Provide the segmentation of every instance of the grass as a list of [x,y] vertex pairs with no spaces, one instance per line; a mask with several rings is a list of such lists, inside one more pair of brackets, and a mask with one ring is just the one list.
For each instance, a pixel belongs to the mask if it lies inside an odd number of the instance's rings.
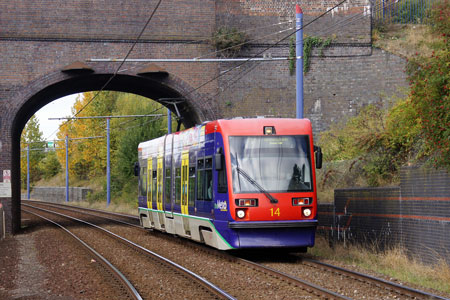
[[125,214],[136,215],[138,214],[137,207],[137,202],[136,205],[132,205],[124,203],[116,203],[112,202],[108,207],[106,204],[106,199],[105,201],[87,202],[88,201],[82,202],[71,202],[68,204],[75,206],[83,207],[85,208],[89,208],[111,212],[123,213]]
[[372,34],[374,46],[406,58],[412,58],[418,53],[425,56],[431,56],[433,49],[428,46],[429,45],[436,41],[435,35],[431,34],[429,27],[427,25],[411,24],[392,24],[390,25],[375,27]]
[[345,246],[342,244],[336,244],[332,249],[323,237],[318,237],[316,241],[316,246],[310,249],[309,254],[319,258],[335,261],[361,269],[368,270],[387,276],[389,280],[395,279],[406,283],[413,286],[422,287],[450,295],[450,265],[441,258],[436,265],[426,265],[409,257],[404,249],[400,248],[395,248],[382,251],[377,251],[375,246],[371,249],[356,245]]

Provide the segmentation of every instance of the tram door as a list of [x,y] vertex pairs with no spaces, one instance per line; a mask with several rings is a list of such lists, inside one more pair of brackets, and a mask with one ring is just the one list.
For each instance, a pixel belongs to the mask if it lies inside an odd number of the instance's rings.
[[[188,204],[189,188],[189,151],[187,150],[188,151],[183,151],[182,156],[181,182],[181,213],[185,215],[189,214]],[[186,233],[190,234],[189,224],[189,220],[188,216],[183,218],[183,223],[184,229]]]
[[152,194],[152,190],[153,184],[152,186],[153,178],[153,171],[152,173],[153,161],[151,155],[148,159],[147,176],[147,207],[150,209],[154,208],[153,207],[152,198],[153,192]]
[[159,221],[160,225],[161,223],[161,227],[164,227],[164,214],[162,213],[163,209],[163,185],[164,175],[163,162],[164,156],[162,155],[158,155],[157,162],[157,200],[156,198]]

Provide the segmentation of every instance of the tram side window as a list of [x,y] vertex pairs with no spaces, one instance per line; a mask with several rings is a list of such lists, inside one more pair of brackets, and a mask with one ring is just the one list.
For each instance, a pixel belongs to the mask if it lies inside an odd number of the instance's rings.
[[170,203],[171,201],[171,168],[166,168],[165,185],[165,201],[166,203]]
[[206,187],[205,192],[206,190],[205,200],[212,200],[213,188],[212,182],[213,178],[212,175],[212,171],[211,169],[209,170],[205,170],[205,183]]
[[180,168],[176,168],[175,171],[175,204],[178,204],[178,206],[181,202],[181,170]]
[[146,196],[147,194],[147,169],[148,168],[144,167],[140,169],[139,186],[139,195],[142,196]]
[[198,160],[197,167],[197,200],[205,200],[209,201],[212,200],[212,158],[208,156],[208,158]]
[[152,197],[153,201],[156,201],[157,193],[157,172],[155,169],[152,173],[152,182],[153,186],[152,191]]
[[195,166],[191,166],[189,169],[189,184],[188,182],[189,187],[188,204],[190,207],[194,207],[195,205]]
[[212,185],[213,180],[212,173],[212,157],[207,157],[209,158],[205,158],[205,200],[212,200],[213,188],[213,183]]
[[228,189],[227,180],[226,169],[225,162],[222,155],[222,168],[219,172],[218,170],[218,183],[217,190],[218,188],[218,193],[227,193]]
[[199,159],[197,162],[197,199],[200,200],[204,200],[204,161],[203,159]]

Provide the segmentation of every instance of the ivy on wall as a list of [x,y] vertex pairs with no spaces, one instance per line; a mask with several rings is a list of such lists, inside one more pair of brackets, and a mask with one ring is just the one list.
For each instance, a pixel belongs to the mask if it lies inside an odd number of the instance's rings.
[[[309,36],[303,39],[303,72],[306,73],[309,71],[311,62],[311,56],[312,50],[315,46],[319,49],[319,55],[323,57],[323,49],[329,46],[332,42],[332,38],[324,39],[320,37]],[[296,61],[295,54],[296,50],[295,49],[295,39],[293,36],[290,40],[290,49],[289,54],[290,62],[289,67],[290,73],[292,76],[295,72]]]

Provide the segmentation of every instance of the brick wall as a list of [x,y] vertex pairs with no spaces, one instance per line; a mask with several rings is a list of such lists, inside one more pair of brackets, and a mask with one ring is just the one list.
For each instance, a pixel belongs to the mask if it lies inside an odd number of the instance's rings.
[[[84,0],[66,1],[18,0],[0,2],[0,50],[2,61],[0,68],[0,170],[12,170],[12,180],[18,181],[19,156],[12,153],[19,151],[17,141],[24,124],[35,111],[54,99],[73,93],[100,86],[116,69],[118,63],[88,63],[95,71],[92,77],[75,78],[61,73],[61,69],[76,61],[86,62],[90,58],[124,58],[158,1]],[[305,117],[312,119],[315,133],[326,129],[333,123],[355,114],[359,108],[370,103],[384,105],[383,98],[397,92],[397,88],[406,86],[403,59],[370,47],[370,19],[364,16],[369,0],[353,0],[305,28],[305,34],[312,36],[334,37],[333,46],[325,51],[323,58],[314,52],[310,72],[305,75]],[[229,63],[157,63],[170,74],[166,80],[148,78],[147,92],[143,90],[142,77],[135,75],[146,64],[138,63],[127,63],[110,89],[137,93],[144,96],[182,95],[189,99],[183,111],[188,124],[213,118],[243,116],[270,115],[280,117],[295,117],[295,77],[290,76],[287,62],[270,63],[246,64],[215,80],[214,78],[234,65]],[[256,55],[289,32],[273,33],[293,27],[295,2],[284,0],[168,0],[164,0],[129,58],[187,58],[202,57],[215,51],[208,40],[216,28],[223,26],[235,27],[246,32],[252,41],[239,55],[245,56]],[[20,210],[20,183],[12,182],[13,197],[1,199],[6,210],[8,231],[14,231],[11,219],[15,216],[15,229],[19,228]],[[304,9],[304,25],[339,1],[297,1]],[[263,54],[275,56],[287,56],[289,46],[287,40]],[[345,21],[354,15],[353,22]]]
[[[330,207],[319,207],[319,217],[322,233],[329,234],[338,240],[364,243],[370,245],[376,244],[382,248],[401,245],[414,257],[427,263],[435,263],[440,259],[444,259],[450,262],[450,201],[450,175],[447,171],[430,169],[415,166],[401,168],[401,182],[400,187],[369,188],[339,189],[335,191],[334,213],[330,213]],[[329,216],[334,215],[334,219]]]
[[[295,27],[295,6],[297,2],[303,10],[303,20],[304,26],[321,14],[335,6],[340,1],[298,1],[294,2],[285,0],[267,0],[263,1],[253,0],[242,0],[238,1],[220,0],[216,2],[216,21],[218,27],[223,26],[234,27],[246,32],[250,40],[270,34],[272,35],[265,38],[262,43],[267,43],[267,41],[276,41],[287,34],[273,35],[275,29],[282,30],[291,27]],[[343,5],[312,23],[304,28],[304,33],[308,36],[324,36],[329,37],[334,36],[335,42],[346,43],[370,42],[370,17],[363,13],[368,11],[370,4],[368,0],[363,0],[359,1],[348,1]],[[358,15],[352,23],[348,17]],[[293,23],[287,23],[290,19]]]

